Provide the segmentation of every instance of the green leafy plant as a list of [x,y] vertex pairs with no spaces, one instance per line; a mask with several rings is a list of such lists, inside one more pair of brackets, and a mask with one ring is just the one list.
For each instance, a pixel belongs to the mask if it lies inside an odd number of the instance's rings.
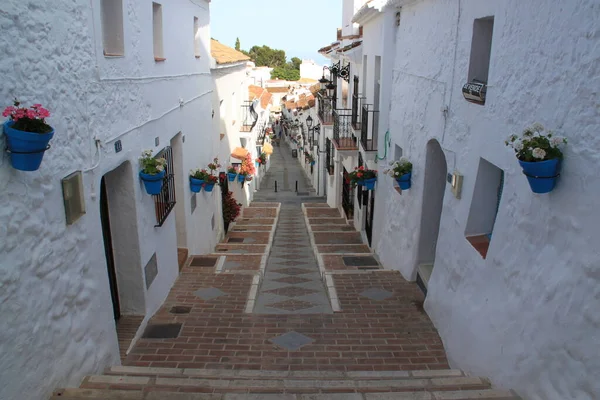
[[206,180],[206,177],[209,176],[209,175],[206,169],[203,169],[198,168],[190,170],[190,177],[201,180]]
[[239,215],[241,210],[241,204],[237,202],[233,196],[233,194],[230,190],[224,197],[223,202],[223,214],[224,222],[227,224],[234,222]]
[[21,103],[15,98],[13,105],[6,107],[2,114],[3,117],[8,117],[14,122],[13,129],[27,132],[44,134],[52,131],[52,127],[45,122],[45,118],[49,117],[50,115],[49,111],[40,104],[33,104],[30,108],[20,107]]
[[377,170],[370,170],[362,166],[359,167],[355,167],[354,171],[348,174],[347,179],[348,183],[352,184],[352,186],[356,186],[359,181],[365,180],[372,179],[377,177]]
[[166,164],[166,159],[162,158],[155,158],[152,156],[153,150],[144,150],[142,153],[142,157],[139,159],[143,174],[155,175],[164,171]]
[[567,139],[563,137],[555,135],[553,131],[547,130],[539,123],[535,123],[531,127],[527,127],[523,132],[521,137],[516,134],[511,134],[505,142],[506,146],[511,147],[515,152],[517,158],[522,161],[527,162],[536,162],[563,158],[563,154],[559,146],[567,143]]
[[398,178],[403,175],[412,172],[413,165],[406,158],[402,158],[398,161],[393,161],[389,163],[390,168],[384,170],[384,173],[394,178]]

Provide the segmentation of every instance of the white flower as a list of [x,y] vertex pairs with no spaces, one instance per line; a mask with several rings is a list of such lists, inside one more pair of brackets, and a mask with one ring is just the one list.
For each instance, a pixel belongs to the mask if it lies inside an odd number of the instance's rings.
[[523,145],[522,141],[517,141],[511,146],[517,151],[521,151],[523,149]]
[[557,136],[555,136],[551,138],[550,141],[553,146],[557,146],[563,143],[564,142],[564,138]]
[[162,172],[164,169],[165,168],[161,165],[157,165],[156,167],[157,171]]
[[405,157],[401,157],[398,164],[405,164],[409,162],[409,160]]
[[532,156],[541,160],[545,158],[546,154],[546,153],[543,149],[539,148],[536,148],[532,150]]
[[531,129],[536,132],[540,132],[544,130],[544,126],[537,122],[532,125]]

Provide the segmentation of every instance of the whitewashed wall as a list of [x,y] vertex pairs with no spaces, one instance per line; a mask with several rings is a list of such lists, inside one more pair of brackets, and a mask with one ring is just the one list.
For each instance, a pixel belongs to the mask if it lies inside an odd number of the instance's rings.
[[[211,84],[206,44],[209,38],[208,3],[179,0],[163,5],[164,46],[166,62],[155,63],[152,51],[152,1],[124,2],[125,57],[106,59],[102,54],[99,2],[62,0],[44,1],[26,8],[21,1],[7,0],[2,4],[0,46],[4,55],[0,60],[0,72],[4,78],[0,90],[2,106],[8,105],[15,95],[27,104],[40,102],[52,112],[49,122],[57,132],[38,172],[23,172],[12,169],[6,153],[0,155],[0,196],[3,206],[0,212],[0,319],[5,322],[0,329],[0,398],[45,399],[55,387],[77,385],[85,374],[101,372],[106,366],[119,364],[119,354],[108,281],[99,211],[100,177],[128,161],[134,178],[128,189],[134,198],[139,252],[139,268],[143,268],[155,252],[158,260],[158,276],[143,295],[147,320],[153,314],[166,296],[177,275],[175,212],[171,214],[162,228],[155,228],[154,203],[137,177],[139,156],[142,149],[160,150],[180,131],[184,136],[182,168],[186,171],[200,160],[208,161],[216,149],[204,127],[209,125]],[[60,179],[77,170],[84,170],[84,191],[87,213],[71,226],[66,227]],[[211,236],[194,226],[210,221],[199,200],[195,214],[188,218],[189,246]],[[203,45],[200,59],[194,58],[193,16],[199,17]],[[113,138],[122,140],[123,151],[115,154]],[[183,201],[188,212],[190,197],[188,184]],[[161,144],[154,145],[156,136]]]
[[[600,11],[595,0],[558,1],[498,2],[489,0],[437,1],[418,1],[404,7],[397,36],[390,119],[392,154],[397,144],[414,164],[412,188],[400,195],[393,191],[391,178],[378,181],[378,196],[386,199],[384,206],[376,208],[381,236],[376,250],[386,268],[399,269],[407,279],[414,279],[418,262],[417,252],[422,204],[426,145],[431,138],[439,141],[444,150],[449,173],[456,169],[464,175],[462,198],[458,201],[446,187],[434,269],[425,306],[441,335],[452,366],[462,368],[471,373],[490,377],[495,384],[513,389],[527,399],[595,399],[600,397],[599,335],[600,321],[599,250],[593,244],[600,218],[596,205],[600,182],[594,174],[600,165],[598,154],[600,118],[596,101],[600,70],[597,24]],[[551,194],[539,195],[532,193],[513,154],[503,144],[505,137],[537,121],[570,138],[558,187]],[[480,157],[505,170],[505,185],[487,259],[483,259],[464,237]],[[495,15],[487,101],[484,107],[463,100],[460,89],[467,79],[473,19]],[[441,108],[449,106],[446,120]]]

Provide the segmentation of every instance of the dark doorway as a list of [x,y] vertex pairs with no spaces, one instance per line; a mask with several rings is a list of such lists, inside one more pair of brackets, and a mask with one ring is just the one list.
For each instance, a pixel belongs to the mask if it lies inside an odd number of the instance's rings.
[[119,320],[121,316],[118,291],[117,280],[114,257],[110,220],[109,213],[108,196],[106,186],[105,179],[104,176],[101,180],[100,207],[102,229],[105,252],[111,296],[113,305],[113,311],[115,320]]
[[372,246],[373,220],[374,218],[375,192],[372,189],[371,191],[365,191],[365,197],[368,199],[366,203],[366,215],[365,230],[368,241],[369,248]]
[[354,190],[350,182],[349,175],[346,169],[344,167],[343,171],[342,194],[342,206],[348,220],[352,220],[354,216]]

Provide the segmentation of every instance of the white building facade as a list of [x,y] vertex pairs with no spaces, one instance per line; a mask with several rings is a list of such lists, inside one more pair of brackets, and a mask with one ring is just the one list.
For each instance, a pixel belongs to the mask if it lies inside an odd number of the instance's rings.
[[[598,335],[599,324],[598,277],[594,269],[600,262],[600,252],[589,244],[600,216],[591,197],[600,190],[600,180],[588,177],[600,161],[589,149],[596,148],[600,118],[594,99],[599,70],[598,40],[591,32],[597,29],[598,7],[593,1],[579,0],[570,3],[535,1],[525,3],[484,1],[395,1],[370,2],[354,12],[352,20],[363,27],[362,59],[367,101],[377,101],[376,84],[380,78],[379,106],[380,116],[377,151],[379,175],[375,193],[373,247],[385,268],[399,270],[407,280],[416,280],[427,293],[425,308],[441,334],[451,366],[488,378],[496,385],[512,389],[527,399],[594,399],[600,397]],[[533,194],[512,151],[503,144],[509,134],[517,133],[537,122],[569,139],[557,187],[549,194]],[[388,163],[405,156],[413,163],[412,188],[399,193],[393,180],[382,173]],[[483,82],[488,89],[484,104],[469,102],[463,96],[463,86],[469,82]]]
[[[0,62],[4,83],[0,88],[0,97],[6,107],[15,96],[25,104],[42,103],[52,114],[48,121],[56,133],[38,171],[25,173],[11,168],[8,154],[3,152],[0,163],[0,182],[2,202],[0,241],[0,287],[0,318],[7,322],[0,329],[0,366],[4,371],[0,379],[0,398],[45,399],[55,387],[76,385],[84,375],[101,372],[107,366],[120,364],[116,327],[120,317],[135,315],[144,317],[138,335],[166,297],[178,274],[177,248],[186,248],[192,254],[201,254],[213,249],[219,233],[218,197],[210,193],[191,193],[188,181],[189,169],[206,166],[219,152],[219,142],[211,127],[212,80],[210,70],[209,0],[178,0],[167,3],[112,1],[72,2],[57,0],[33,13],[18,1],[8,0],[0,14],[2,33],[0,43],[5,55]],[[148,148],[169,158],[168,176],[163,186],[169,189],[158,196],[148,195],[138,176],[140,152]],[[67,225],[61,180],[71,174],[81,174],[83,184],[75,189],[81,192],[86,212]],[[18,40],[18,52],[9,51]]]

